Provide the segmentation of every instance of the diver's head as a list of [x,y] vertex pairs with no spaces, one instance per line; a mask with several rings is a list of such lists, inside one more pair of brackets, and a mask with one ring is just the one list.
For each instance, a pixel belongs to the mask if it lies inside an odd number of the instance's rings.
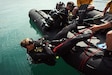
[[56,9],[59,10],[64,8],[65,6],[65,4],[64,3],[60,1],[60,2],[56,4]]
[[69,10],[73,10],[74,6],[74,2],[70,1],[68,2],[67,3],[67,9]]
[[33,39],[31,38],[27,38],[23,40],[22,40],[20,44],[22,47],[27,48],[27,46],[33,45],[34,43]]

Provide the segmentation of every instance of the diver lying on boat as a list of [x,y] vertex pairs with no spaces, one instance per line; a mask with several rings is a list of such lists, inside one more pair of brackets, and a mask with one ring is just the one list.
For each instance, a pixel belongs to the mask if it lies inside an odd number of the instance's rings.
[[40,63],[44,63],[53,66],[51,65],[55,65],[56,61],[56,59],[55,59],[57,55],[59,56],[63,56],[68,54],[69,52],[75,45],[77,43],[80,41],[87,40],[90,36],[90,34],[81,34],[83,35],[73,36],[73,38],[67,39],[63,38],[58,40],[54,40],[50,41],[45,39],[46,38],[41,38],[36,41],[32,40],[34,39],[28,38],[27,38],[21,41],[20,45],[25,48],[27,49],[27,53],[28,53],[32,60],[31,62],[36,64]]

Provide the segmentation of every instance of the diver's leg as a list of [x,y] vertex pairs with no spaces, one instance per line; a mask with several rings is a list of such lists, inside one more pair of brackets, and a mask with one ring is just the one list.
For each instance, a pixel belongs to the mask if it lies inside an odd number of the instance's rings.
[[79,8],[78,7],[74,7],[72,11],[73,16],[76,16],[77,13]]
[[57,52],[61,55],[68,54],[69,52],[76,44],[77,43],[80,41],[82,41],[86,40],[90,38],[91,34],[85,34],[83,35],[84,34],[77,36],[74,38],[68,39],[64,42],[63,43],[57,50]]
[[104,52],[104,56],[107,57],[112,57],[112,43],[111,45],[112,39],[112,30],[108,32],[106,36],[106,42],[107,48]]
[[77,30],[76,23],[75,21],[74,23],[69,25],[65,27],[60,31],[58,32],[54,38],[54,39],[58,39],[65,38],[67,37],[67,33],[70,31],[75,29],[76,30]]
[[107,50],[112,50],[112,42],[111,44],[112,40],[112,30],[108,32],[106,36],[106,40]]
[[92,5],[88,5],[87,10],[93,10],[95,7]]

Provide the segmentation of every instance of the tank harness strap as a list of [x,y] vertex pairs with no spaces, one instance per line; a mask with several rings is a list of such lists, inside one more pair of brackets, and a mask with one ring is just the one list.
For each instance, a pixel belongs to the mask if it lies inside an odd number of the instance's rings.
[[58,49],[64,44],[62,43],[60,44],[53,49],[53,52],[56,52],[57,50]]

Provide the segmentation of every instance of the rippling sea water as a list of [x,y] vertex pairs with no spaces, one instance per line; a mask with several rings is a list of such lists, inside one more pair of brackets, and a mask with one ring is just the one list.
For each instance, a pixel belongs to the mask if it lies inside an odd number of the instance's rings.
[[[4,0],[0,0],[1,1],[0,4],[0,75],[80,75],[80,72],[79,72],[65,63],[62,59],[57,60],[57,64],[55,66],[51,67],[44,64],[34,65],[29,65],[27,60],[26,59],[26,51],[22,48],[21,48],[19,44],[21,40],[27,37],[30,37],[36,40],[37,39],[41,37],[41,32],[38,31],[38,29],[32,26],[31,25],[29,21],[28,13],[30,9],[39,9],[37,10],[44,9],[53,9],[55,8],[55,4],[60,1],[60,0]],[[98,9],[103,10],[107,1],[108,0],[94,0],[94,4]],[[67,3],[69,0],[61,0],[65,3]],[[72,1],[76,2],[76,0],[71,0]]]

